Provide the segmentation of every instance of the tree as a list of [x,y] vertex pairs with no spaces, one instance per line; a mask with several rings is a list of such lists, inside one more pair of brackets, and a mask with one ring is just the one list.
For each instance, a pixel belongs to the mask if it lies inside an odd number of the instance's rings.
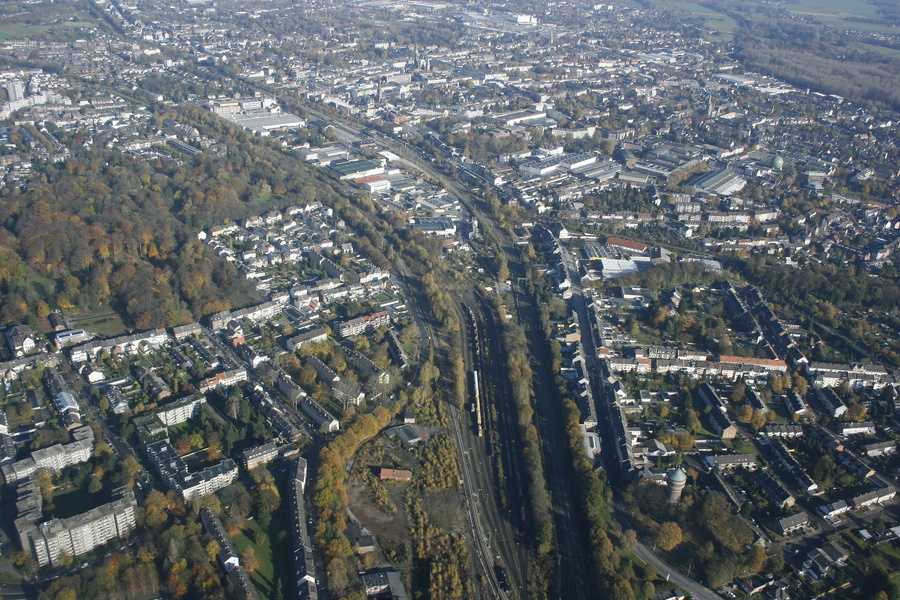
[[656,537],[655,542],[659,547],[666,551],[670,551],[680,544],[683,540],[683,533],[677,523],[670,521],[663,523],[658,532]]
[[226,402],[225,411],[227,416],[233,420],[237,420],[240,414],[240,406],[242,397],[239,388],[235,387],[230,394]]
[[348,571],[346,561],[340,558],[334,558],[327,564],[328,586],[333,595],[340,597],[349,585]]
[[145,511],[145,519],[147,526],[156,529],[160,529],[165,525],[168,520],[168,514],[166,510],[168,503],[166,496],[157,490],[153,490],[148,495],[144,503]]
[[214,563],[221,548],[218,542],[213,540],[206,545],[205,550],[210,561]]
[[796,393],[802,397],[805,397],[808,391],[808,381],[804,376],[797,372],[793,380],[793,389]]
[[247,546],[241,553],[241,564],[250,574],[259,568],[259,561],[255,554],[255,549],[251,546]]
[[50,471],[41,468],[34,476],[34,480],[39,486],[45,504],[52,502],[54,487]]
[[759,409],[753,409],[751,417],[749,421],[754,430],[758,431],[764,427],[767,421],[767,413]]
[[[69,587],[62,587],[53,597],[54,600],[77,600],[78,595],[75,590]],[[71,564],[71,556],[69,561]]]
[[497,279],[502,282],[508,280],[510,276],[510,272],[508,267],[508,263],[506,255],[504,252],[500,252],[498,258],[498,262]]
[[29,554],[18,550],[10,555],[10,561],[23,572],[27,574],[35,572],[38,567],[37,561]]
[[748,570],[752,573],[756,573],[760,572],[765,564],[767,557],[765,549],[762,546],[754,545],[751,549],[747,565]]
[[689,433],[696,434],[701,430],[702,426],[699,419],[699,415],[697,411],[693,409],[687,409],[685,412],[685,427]]
[[222,442],[221,437],[217,431],[209,431],[206,435],[206,444],[209,449],[213,451],[220,451],[222,447]]
[[628,580],[621,577],[616,577],[612,587],[610,599],[615,600],[634,600],[635,597],[632,586]]
[[101,491],[103,487],[102,483],[99,477],[95,475],[91,475],[88,485],[87,489],[88,493],[95,494]]
[[675,434],[675,440],[677,445],[680,450],[684,451],[691,450],[695,445],[695,439],[689,432],[685,431]]
[[137,460],[134,455],[128,454],[123,460],[121,464],[124,471],[129,477],[133,477],[143,469],[140,464]]
[[846,415],[849,420],[858,422],[863,420],[866,416],[866,407],[858,402],[856,401],[851,401],[848,405],[848,409]]
[[624,533],[621,539],[622,548],[624,552],[628,553],[633,552],[637,544],[637,540],[636,533],[633,529],[627,529]]
[[767,380],[767,384],[770,390],[774,393],[779,394],[784,391],[784,387],[783,382],[781,377],[776,374],[770,374]]

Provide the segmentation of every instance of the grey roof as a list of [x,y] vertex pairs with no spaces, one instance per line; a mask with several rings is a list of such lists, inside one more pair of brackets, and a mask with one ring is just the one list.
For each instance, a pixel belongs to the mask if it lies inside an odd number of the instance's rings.
[[682,467],[678,467],[668,473],[668,479],[673,482],[685,482],[687,478],[687,475]]

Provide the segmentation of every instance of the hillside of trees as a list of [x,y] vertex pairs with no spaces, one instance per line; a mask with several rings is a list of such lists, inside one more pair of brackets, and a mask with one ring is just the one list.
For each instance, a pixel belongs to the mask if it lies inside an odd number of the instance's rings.
[[[895,109],[900,108],[900,61],[888,56],[854,51],[846,47],[837,46],[825,41],[817,41],[810,44],[798,44],[796,40],[818,40],[819,36],[813,27],[795,25],[784,32],[775,21],[774,30],[763,29],[771,33],[762,39],[751,36],[738,36],[736,40],[737,51],[736,56],[750,69],[782,79],[798,87],[841,96],[856,101],[877,101],[890,105]],[[773,30],[784,38],[771,34]]]
[[[895,109],[900,108],[900,61],[889,52],[879,52],[869,49],[878,46],[896,49],[894,36],[875,33],[856,27],[857,23],[897,24],[900,14],[895,2],[888,0],[869,0],[878,7],[879,18],[873,19],[845,14],[841,26],[830,26],[817,21],[814,15],[796,16],[787,4],[766,2],[761,0],[701,0],[697,3],[708,10],[724,15],[738,23],[734,33],[732,57],[740,61],[747,70],[779,78],[797,87],[840,96],[859,102],[875,101],[889,105]],[[689,23],[696,15],[677,13],[677,17]],[[666,12],[660,20],[667,25],[675,13]],[[662,10],[671,9],[670,4],[655,2],[655,8]]]
[[259,299],[255,288],[229,263],[218,258],[196,238],[196,232],[211,225],[314,200],[333,202],[340,196],[332,179],[284,155],[269,142],[255,137],[200,109],[184,108],[155,115],[157,127],[166,117],[188,127],[196,127],[203,136],[223,142],[224,150],[202,153],[183,160],[164,158],[144,162],[114,150],[86,149],[81,135],[57,134],[72,154],[64,163],[36,165],[37,179],[22,187],[8,186],[0,189],[0,292],[5,300],[0,308],[0,324],[44,316],[52,307],[74,312],[107,307],[119,313],[129,327],[138,329],[183,324],[220,310],[242,306]]
[[[734,19],[739,26],[734,35],[734,55],[747,69],[782,79],[795,86],[825,93],[839,95],[855,101],[875,101],[887,104],[896,109],[900,106],[900,61],[888,54],[859,50],[858,42],[890,46],[889,38],[853,30],[852,21],[848,23],[846,32],[825,25],[800,22],[783,9],[766,4],[749,4],[732,0],[715,0],[710,6]],[[881,6],[881,11],[889,20],[893,16],[886,4]]]

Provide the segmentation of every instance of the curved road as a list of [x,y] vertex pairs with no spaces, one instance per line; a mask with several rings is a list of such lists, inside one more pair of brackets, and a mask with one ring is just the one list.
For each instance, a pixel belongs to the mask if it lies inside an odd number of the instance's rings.
[[680,573],[661,559],[642,543],[638,542],[635,548],[635,554],[643,561],[654,566],[659,574],[666,577],[667,580],[677,585],[687,592],[694,598],[700,600],[722,600],[721,596]]

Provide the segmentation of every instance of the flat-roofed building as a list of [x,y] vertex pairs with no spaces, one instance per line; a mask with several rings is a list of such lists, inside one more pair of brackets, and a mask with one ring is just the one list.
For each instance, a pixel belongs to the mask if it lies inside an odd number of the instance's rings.
[[195,395],[180,399],[165,405],[161,406],[154,410],[154,413],[164,425],[169,426],[177,425],[186,421],[199,415],[203,405],[207,402],[206,397],[202,394],[193,394]]
[[137,504],[133,491],[128,486],[123,486],[113,491],[113,500],[109,503],[75,516],[64,519],[52,519],[43,523],[31,523],[29,528],[19,531],[20,539],[28,539],[28,547],[22,548],[34,557],[41,566],[58,565],[59,558],[63,553],[71,557],[83,554],[116,538],[124,537],[136,527],[135,510]]
[[368,176],[382,174],[385,170],[383,165],[377,161],[365,160],[358,160],[332,163],[328,168],[338,175],[341,180],[364,178]]
[[286,129],[295,129],[304,127],[306,123],[305,119],[289,113],[273,113],[265,111],[250,112],[233,114],[227,118],[236,124],[260,136],[268,136],[274,131]]
[[33,451],[31,457],[23,459],[13,463],[5,465],[0,469],[7,484],[11,484],[32,477],[38,470],[59,471],[68,466],[88,461],[92,457],[94,437],[93,432],[89,427],[82,426],[72,430],[73,441],[67,444],[57,444]]
[[376,329],[381,326],[390,324],[390,314],[386,311],[380,311],[370,314],[354,318],[337,325],[338,332],[341,337],[348,337],[361,334],[371,330]]
[[278,448],[276,442],[269,442],[264,444],[247,449],[242,454],[242,461],[246,470],[251,471],[269,463],[278,457]]

